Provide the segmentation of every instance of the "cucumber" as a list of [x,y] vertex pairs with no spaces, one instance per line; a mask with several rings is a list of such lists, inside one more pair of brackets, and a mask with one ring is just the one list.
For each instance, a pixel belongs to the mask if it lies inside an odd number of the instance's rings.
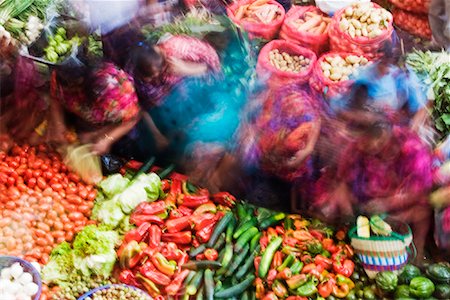
[[206,300],[213,300],[214,298],[214,283],[213,272],[209,269],[207,269],[206,271],[205,269],[204,280],[205,296]]
[[228,211],[217,224],[207,244],[207,248],[212,248],[218,239],[219,237],[225,230],[230,221],[234,218],[233,213],[230,211]]
[[226,233],[222,232],[214,245],[213,248],[214,249],[218,251],[222,249],[225,243],[225,234]]
[[203,278],[203,270],[198,271],[186,288],[186,294],[191,296],[196,294],[199,288]]
[[158,177],[159,175],[160,179],[163,179],[172,173],[172,172],[175,168],[175,165],[173,164],[170,165],[165,169],[159,172],[158,173]]
[[191,258],[195,258],[197,255],[203,253],[206,249],[206,245],[204,244],[199,245],[197,248],[192,247],[189,253],[189,255]]
[[247,221],[238,227],[234,233],[233,236],[234,239],[238,239],[241,235],[251,228],[257,225],[257,220],[254,218],[252,218],[248,221]]
[[215,297],[220,298],[230,298],[241,295],[245,290],[251,286],[256,277],[253,274],[249,275],[250,276],[238,284],[231,287],[218,292],[214,294]]
[[196,296],[196,300],[204,300],[205,298],[205,287],[203,284],[198,291]]
[[257,234],[251,239],[250,244],[250,251],[254,251],[259,244],[260,239],[262,235],[262,233],[260,232]]
[[233,247],[231,243],[228,243],[225,247],[225,251],[224,256],[221,262],[222,267],[218,270],[216,274],[219,275],[224,275],[227,270],[233,255]]
[[247,244],[241,253],[234,258],[231,263],[226,274],[226,276],[232,276],[235,271],[241,264],[247,255],[249,251],[249,245]]
[[221,268],[222,266],[222,264],[220,262],[216,261],[205,260],[197,261],[192,261],[192,260],[182,265],[182,268],[192,270],[198,270],[210,268],[215,269]]
[[256,227],[252,227],[245,232],[245,233],[240,236],[235,245],[235,251],[239,253],[240,252],[242,251],[245,246],[255,235],[259,233],[259,231]]
[[266,229],[269,227],[274,225],[283,220],[286,216],[284,213],[280,212],[281,213],[276,213],[276,214],[262,220],[259,227],[262,229]]
[[266,276],[275,253],[282,243],[283,239],[282,237],[276,237],[271,241],[263,253],[259,267],[258,274],[260,278],[265,278]]
[[259,244],[256,249],[252,253],[249,258],[245,261],[245,263],[241,266],[236,274],[236,277],[238,280],[245,276],[249,271],[253,265],[255,256],[259,253],[260,249],[260,248]]
[[233,217],[229,223],[228,224],[226,230],[226,243],[232,243],[232,238],[236,224],[236,220],[233,215]]

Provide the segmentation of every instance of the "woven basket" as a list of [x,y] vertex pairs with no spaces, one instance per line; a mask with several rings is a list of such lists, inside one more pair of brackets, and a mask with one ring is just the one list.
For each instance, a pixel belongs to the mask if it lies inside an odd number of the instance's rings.
[[378,272],[388,270],[398,273],[407,263],[409,259],[414,259],[416,255],[416,251],[414,246],[412,233],[410,227],[405,223],[388,217],[384,220],[391,226],[393,231],[391,236],[372,236],[369,238],[359,237],[357,234],[357,226],[353,227],[349,232],[349,236],[351,240],[351,244],[360,260],[366,273],[370,278],[374,278]]

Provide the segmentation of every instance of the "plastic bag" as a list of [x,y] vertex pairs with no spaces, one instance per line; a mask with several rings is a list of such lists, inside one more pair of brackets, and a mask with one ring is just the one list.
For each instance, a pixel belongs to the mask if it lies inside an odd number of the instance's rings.
[[126,161],[117,157],[113,155],[108,154],[106,155],[101,156],[102,170],[105,175],[108,175],[118,173],[121,168],[125,165]]
[[102,179],[102,171],[101,166],[100,157],[96,155],[91,152],[92,146],[91,144],[76,146],[69,146],[64,150],[66,153],[64,163],[76,172],[84,181],[88,183],[95,184],[99,183]]
[[410,12],[428,14],[430,2],[432,1],[428,0],[389,0],[390,3],[399,8]]
[[431,41],[432,34],[427,14],[416,14],[408,12],[404,10],[398,9],[393,10],[394,22],[397,26],[411,34]]
[[315,3],[316,5],[321,11],[330,15],[332,15],[337,11],[344,8],[356,3],[363,3],[370,2],[370,0],[343,0],[339,1],[321,0],[316,0]]
[[255,124],[257,139],[256,146],[261,169],[280,178],[290,181],[298,178],[308,172],[309,155],[298,167],[288,167],[287,164],[300,150],[304,150],[313,137],[315,123],[319,120],[320,116],[315,102],[312,96],[294,84],[265,94],[264,104],[261,112],[257,118]]
[[349,55],[354,55],[353,53],[341,52],[331,52],[321,56],[316,62],[313,68],[310,78],[309,82],[312,89],[327,100],[332,99],[345,94],[349,92],[353,83],[353,80],[339,81],[336,82],[324,76],[321,66],[321,64],[325,59],[327,57],[331,57],[340,56],[345,59]]
[[[383,30],[383,33],[374,38],[364,37],[364,36],[352,38],[348,33],[340,29],[340,21],[345,9],[342,9],[334,15],[329,26],[330,47],[332,51],[341,52],[352,52],[356,54],[363,54],[370,58],[380,58],[383,54],[382,50],[386,47],[386,43],[392,43],[392,35],[394,30],[392,24],[392,17],[387,25],[387,28]],[[380,6],[372,2],[371,5],[376,8],[381,8]]]
[[235,14],[239,8],[244,5],[248,5],[256,1],[253,0],[244,0],[242,1],[235,2],[227,8],[227,15],[235,24],[243,27],[243,29],[249,33],[249,38],[253,39],[256,38],[261,38],[267,40],[272,40],[278,33],[284,20],[285,16],[285,11],[282,5],[275,1],[271,0],[266,3],[268,4],[277,5],[279,10],[281,14],[278,18],[271,23],[267,24],[246,21],[244,20],[238,20],[235,16]]
[[280,38],[288,41],[295,42],[314,51],[317,55],[318,54],[324,51],[328,48],[328,34],[326,30],[323,34],[317,34],[304,31],[299,31],[293,26],[292,22],[300,18],[307,12],[312,12],[321,13],[319,9],[313,6],[297,6],[292,8],[287,13],[280,32]]
[[[294,43],[282,40],[274,40],[265,45],[261,50],[258,59],[256,70],[259,78],[263,80],[267,80],[268,85],[273,88],[282,87],[291,84],[302,84],[308,81],[310,75],[317,58],[313,51],[300,46]],[[277,48],[281,52],[285,52],[291,55],[302,55],[310,60],[310,63],[306,71],[299,73],[279,70],[270,63],[269,57],[269,53]]]

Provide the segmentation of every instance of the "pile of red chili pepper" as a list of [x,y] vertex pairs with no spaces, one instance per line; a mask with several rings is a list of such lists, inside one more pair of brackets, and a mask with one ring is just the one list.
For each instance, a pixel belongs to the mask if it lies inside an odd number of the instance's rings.
[[353,252],[352,248],[343,241],[346,234],[342,231],[338,231],[333,239],[331,230],[318,222],[304,219],[297,215],[288,215],[285,219],[283,225],[268,228],[263,234],[260,240],[261,256],[256,257],[254,261],[257,277],[255,281],[256,293],[256,298],[265,300],[282,299],[297,300],[320,296],[325,299],[331,295],[338,298],[345,298],[350,291],[354,288],[354,284],[350,278],[354,270],[354,264],[352,260]]
[[[138,227],[125,234],[123,242],[117,253],[119,258],[120,266],[119,280],[124,283],[136,286],[145,290],[156,299],[164,299],[184,294],[183,284],[190,271],[181,267],[190,260],[187,252],[192,246],[196,247],[209,241],[216,224],[235,203],[235,198],[228,193],[219,193],[211,196],[206,189],[199,189],[189,184],[183,175],[172,173],[169,179],[163,179],[162,188],[165,194],[161,199],[152,203],[141,203],[134,211],[130,217],[130,222]],[[212,249],[206,249],[196,258],[200,259],[206,257],[211,260],[215,260]]]

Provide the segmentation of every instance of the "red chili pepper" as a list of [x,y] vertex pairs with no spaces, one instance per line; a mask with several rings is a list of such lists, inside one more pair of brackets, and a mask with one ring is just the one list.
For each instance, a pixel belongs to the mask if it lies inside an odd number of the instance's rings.
[[271,291],[272,292],[268,292],[262,299],[263,300],[278,300],[278,298],[275,294],[275,293]]
[[169,214],[169,220],[172,219],[180,218],[184,216],[179,210],[178,208],[176,209],[172,209]]
[[179,212],[184,216],[191,216],[193,214],[193,210],[185,206],[182,206],[178,207]]
[[278,236],[278,234],[274,228],[270,227],[267,230],[267,234],[269,242],[270,241],[274,238]]
[[282,263],[283,257],[283,255],[281,251],[276,251],[273,257],[271,265],[273,269],[275,269],[279,267]]
[[163,233],[162,236],[162,241],[165,242],[173,242],[177,244],[187,244],[191,243],[192,238],[192,234],[191,231],[181,231],[183,232],[171,233]]
[[333,278],[329,278],[327,281],[323,282],[318,285],[318,292],[320,296],[324,298],[328,298],[331,294],[336,283],[334,279]]
[[166,286],[165,290],[168,295],[171,296],[175,296],[178,292],[180,289],[183,282],[189,273],[191,271],[187,270],[183,270],[178,274],[176,276],[168,286]]
[[265,293],[265,288],[262,279],[258,277],[255,281],[256,295],[256,299],[261,299],[263,298]]
[[196,248],[200,246],[200,242],[194,237],[192,241],[192,246]]
[[139,226],[145,223],[151,223],[156,224],[161,226],[164,224],[164,220],[163,220],[159,217],[155,215],[137,214],[132,214],[130,218],[130,223]]
[[181,182],[186,181],[188,180],[188,176],[175,172],[173,172],[167,177],[173,180],[176,180]]
[[213,195],[212,194],[212,199],[215,203],[223,205],[231,208],[234,207],[235,203],[236,203],[236,199],[234,196],[227,192],[220,192]]
[[312,229],[310,230],[309,231],[312,236],[320,241],[322,241],[324,238],[323,234],[317,230]]
[[135,210],[133,214],[144,215],[156,215],[164,213],[166,210],[166,204],[162,201],[158,201],[151,203],[147,202],[143,202],[138,205]]
[[148,234],[148,231],[151,226],[151,224],[149,223],[143,223],[138,227],[129,231],[124,237],[124,241],[127,243],[133,240],[139,242],[143,241]]
[[286,236],[285,236],[283,240],[283,245],[287,245],[293,247],[295,247],[297,244],[298,240],[294,238]]
[[218,254],[217,250],[216,250],[212,248],[209,248],[205,250],[204,253],[206,259],[209,260],[213,261],[217,260],[218,256]]
[[307,297],[295,296],[288,296],[290,297],[286,298],[286,300],[308,300],[308,299]]
[[267,281],[269,284],[273,283],[274,279],[275,280],[278,273],[276,270],[277,269],[270,269],[267,275]]
[[189,249],[185,249],[185,252],[182,252],[181,257],[177,260],[177,264],[178,268],[182,268],[180,267],[189,261],[189,258],[190,260],[188,253],[187,255],[187,250]]
[[200,206],[209,202],[209,198],[208,196],[200,195],[202,196],[190,195],[180,195],[177,200],[178,204],[181,205],[186,206],[190,208],[196,208]]
[[279,279],[286,280],[292,277],[292,272],[289,267],[285,268],[280,272],[277,275],[276,279]]
[[139,270],[140,273],[153,282],[160,285],[167,286],[171,281],[170,277],[158,271],[149,269],[149,268],[144,265]]
[[120,282],[130,285],[140,287],[141,285],[137,280],[134,274],[131,270],[124,270],[120,272],[119,277]]
[[175,243],[171,242],[167,243],[166,243],[161,250],[161,252],[167,259],[172,260],[177,260],[181,258],[183,253],[184,252],[180,250]]
[[171,276],[174,274],[176,267],[177,266],[167,261],[167,260],[161,253],[157,253],[150,257],[150,258],[154,266],[161,272],[169,276]]
[[265,250],[267,246],[269,241],[267,235],[263,235],[260,240],[260,246],[262,251],[264,251]]
[[174,219],[173,219],[166,221],[166,228],[168,232],[172,233],[179,232],[190,226],[190,218],[189,216],[186,216]]
[[328,251],[332,254],[334,254],[336,251],[337,250],[336,245],[335,245],[333,240],[328,238],[326,238],[322,240],[322,245],[324,249]]
[[182,181],[174,179],[173,179],[171,183],[170,190],[165,200],[166,205],[170,207],[176,207],[176,204],[178,195],[180,195],[182,191]]
[[168,179],[163,179],[161,182],[161,188],[165,193],[169,191],[170,187],[170,183]]
[[162,232],[159,226],[155,225],[151,225],[151,226],[149,229],[149,246],[154,248],[159,247],[161,242],[161,238]]
[[314,263],[317,265],[321,265],[325,270],[330,270],[333,264],[333,262],[332,260],[321,255],[317,255],[314,259]]
[[205,256],[204,253],[199,253],[201,254],[196,255],[195,259],[199,261],[201,260],[205,260]]
[[276,232],[280,235],[284,235],[285,233],[285,231],[283,227],[281,226],[276,226],[275,228]]
[[143,163],[138,161],[132,160],[128,161],[125,165],[125,169],[138,170],[142,167]]
[[211,236],[217,222],[218,221],[216,217],[215,219],[209,220],[207,224],[205,224],[203,228],[196,232],[196,236],[199,241],[199,242],[204,243],[208,242]]
[[335,261],[333,264],[333,268],[334,272],[335,272],[342,275],[346,277],[350,277],[353,274],[354,270],[354,265],[353,261],[349,260],[350,259],[346,259],[342,262],[338,261]]
[[306,265],[302,268],[301,273],[304,274],[308,274],[313,270],[317,269],[317,265],[313,263],[311,263]]
[[311,256],[312,255],[306,254],[302,256],[301,257],[301,261],[305,264],[309,264],[313,262],[313,260]]
[[254,258],[254,265],[256,272],[259,272],[259,267],[262,257],[260,256],[258,256]]
[[206,213],[204,214],[198,215],[194,215],[190,216],[190,219],[194,225],[194,229],[197,231],[200,230],[212,222],[210,221],[216,219],[216,215],[211,213]]
[[202,205],[201,204],[198,208],[197,207],[193,213],[195,215],[199,215],[207,213],[216,213],[217,209],[216,205],[213,202],[209,201],[208,202]]

